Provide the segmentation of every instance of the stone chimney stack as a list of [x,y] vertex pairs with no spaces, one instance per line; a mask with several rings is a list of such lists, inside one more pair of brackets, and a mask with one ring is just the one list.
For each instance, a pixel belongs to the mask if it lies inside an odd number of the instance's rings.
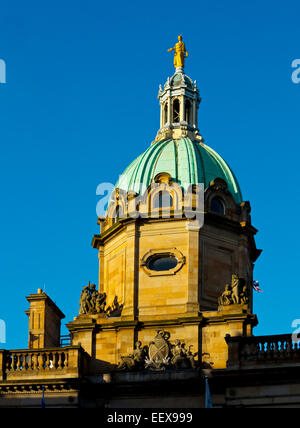
[[32,294],[26,298],[30,305],[29,310],[25,312],[29,318],[29,343],[28,345],[29,349],[38,349],[56,347],[60,347],[60,339],[61,321],[65,316],[47,294],[40,289],[38,289],[37,294]]

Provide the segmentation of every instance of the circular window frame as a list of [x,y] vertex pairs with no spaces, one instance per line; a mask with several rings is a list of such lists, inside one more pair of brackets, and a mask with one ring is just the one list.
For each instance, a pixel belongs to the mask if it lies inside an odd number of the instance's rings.
[[[185,258],[179,250],[175,248],[168,248],[166,249],[151,249],[142,257],[141,261],[140,266],[147,275],[151,277],[160,276],[168,276],[175,275],[182,267],[185,263]],[[169,256],[177,258],[177,265],[173,268],[169,270],[161,271],[150,270],[148,266],[152,258],[156,258],[161,256]]]

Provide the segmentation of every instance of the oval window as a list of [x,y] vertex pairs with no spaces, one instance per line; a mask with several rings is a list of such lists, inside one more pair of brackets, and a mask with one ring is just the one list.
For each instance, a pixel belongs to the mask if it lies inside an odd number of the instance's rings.
[[177,258],[175,256],[171,255],[163,255],[159,256],[153,257],[148,261],[147,266],[149,270],[158,271],[167,271],[173,269],[177,266],[178,262]]

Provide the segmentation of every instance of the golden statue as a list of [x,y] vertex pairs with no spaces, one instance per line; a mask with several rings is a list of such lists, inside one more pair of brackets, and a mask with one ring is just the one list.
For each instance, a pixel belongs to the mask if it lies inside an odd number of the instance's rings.
[[175,51],[174,56],[174,65],[175,69],[179,67],[185,68],[184,67],[184,62],[186,57],[188,57],[188,54],[186,50],[184,42],[182,42],[182,35],[178,36],[178,43],[172,48],[168,49],[168,52]]

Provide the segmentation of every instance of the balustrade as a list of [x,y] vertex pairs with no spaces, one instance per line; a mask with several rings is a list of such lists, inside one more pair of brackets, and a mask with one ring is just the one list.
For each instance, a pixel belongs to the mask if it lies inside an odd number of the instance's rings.
[[9,351],[5,350],[0,350],[0,380],[6,378],[12,378],[20,376],[38,376],[43,372],[43,376],[60,375],[69,375],[74,376],[80,373],[84,357],[85,361],[87,357],[82,348],[76,346],[72,346],[74,347],[33,350],[34,349],[24,350],[13,350]]
[[41,351],[36,352],[31,351],[27,352],[13,351],[6,354],[6,369],[10,372],[24,371],[35,370],[57,370],[62,369],[68,366],[68,351]]
[[228,363],[228,367],[239,366],[244,366],[254,364],[258,364],[285,363],[298,361],[300,364],[300,342],[294,342],[292,336],[288,334],[286,335],[240,337],[234,337],[226,336],[226,340],[228,345],[229,356]]

